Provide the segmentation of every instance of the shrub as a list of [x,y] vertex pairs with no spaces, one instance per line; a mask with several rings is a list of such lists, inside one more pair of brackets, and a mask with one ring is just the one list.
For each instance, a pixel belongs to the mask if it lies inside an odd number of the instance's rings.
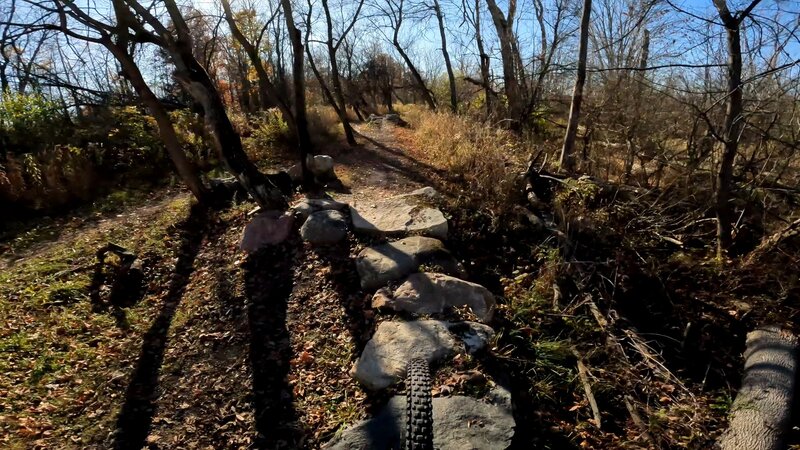
[[341,123],[338,116],[333,108],[327,105],[309,107],[307,113],[309,125],[309,131],[312,135],[312,139],[320,139],[322,143],[341,139],[344,135]]
[[206,132],[204,121],[195,113],[188,109],[183,109],[170,112],[170,117],[181,145],[183,149],[196,166],[201,169],[206,169],[218,165],[218,161],[215,153],[210,146],[209,139]]
[[6,150],[0,153],[23,153],[32,152],[42,149],[59,141],[62,136],[63,125],[66,118],[57,104],[38,93],[25,94],[7,91],[0,93],[0,149]]
[[272,108],[251,116],[248,126],[251,130],[248,137],[243,138],[243,144],[249,156],[257,161],[268,161],[272,158],[288,149],[288,145],[293,139],[287,123],[283,120],[282,113],[276,108]]
[[457,116],[447,112],[433,112],[417,106],[400,106],[399,109],[412,128],[411,137],[419,154],[414,155],[437,168],[454,174],[464,182],[462,196],[489,209],[496,215],[502,214],[515,204],[512,197],[517,195],[520,191],[517,181],[524,170],[529,153],[519,138],[509,131],[497,128],[467,116]]

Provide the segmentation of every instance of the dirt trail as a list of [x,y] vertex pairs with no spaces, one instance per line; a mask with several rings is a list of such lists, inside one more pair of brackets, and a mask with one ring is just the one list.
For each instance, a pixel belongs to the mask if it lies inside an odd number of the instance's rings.
[[[172,189],[161,191],[152,191],[144,202],[137,202],[137,206],[129,207],[122,211],[114,211],[106,213],[98,212],[90,214],[78,214],[62,217],[41,219],[34,228],[15,237],[13,242],[0,243],[0,270],[13,265],[23,263],[29,258],[33,256],[46,253],[60,242],[74,241],[79,238],[83,238],[88,234],[108,234],[111,230],[135,227],[151,221],[163,212],[166,206],[182,198],[188,198],[190,194]],[[33,244],[26,245],[25,240],[37,240]]]
[[[197,255],[196,270],[186,287],[186,295],[175,315],[190,316],[170,331],[158,386],[150,391],[157,393],[149,426],[136,425],[148,431],[143,443],[153,445],[195,444],[199,447],[210,446],[273,448],[317,448],[342,425],[362,418],[378,399],[372,398],[347,374],[350,367],[372,333],[373,317],[364,309],[365,293],[361,292],[352,257],[367,243],[352,235],[341,245],[324,248],[310,248],[295,236],[283,244],[244,259],[235,248],[245,220],[238,218],[207,238]],[[345,192],[334,195],[343,201],[366,200],[407,192],[425,184],[412,160],[406,158],[393,141],[391,129],[361,128],[363,146],[336,154],[337,171],[345,182]],[[139,445],[143,436],[136,436],[130,449]]]
[[[1,264],[11,277],[0,288],[16,301],[2,305],[8,328],[0,334],[0,344],[17,336],[30,336],[30,347],[13,362],[0,358],[0,364],[15,364],[0,380],[0,410],[7,419],[0,426],[0,446],[44,448],[113,448],[118,449],[165,448],[318,448],[343,425],[362,419],[385,399],[366,393],[347,373],[374,330],[372,312],[365,309],[366,293],[361,291],[353,256],[372,241],[350,234],[343,244],[312,249],[295,234],[284,243],[246,258],[237,248],[252,203],[248,202],[220,212],[195,207],[187,212],[188,194],[164,191],[151,194],[145,204],[119,212],[55,219],[37,227],[39,242],[3,256]],[[16,281],[14,273],[34,270],[41,262],[58,264],[29,281],[81,289],[89,271],[63,272],[73,266],[91,265],[94,250],[108,239],[119,240],[144,255],[149,285],[143,298],[122,315],[128,317],[115,325],[106,312],[93,310],[81,294],[58,309],[50,308]],[[359,148],[330,148],[344,187],[333,196],[347,202],[373,200],[435,184],[435,171],[409,158],[395,138],[394,127],[360,126]],[[45,357],[58,363],[37,382],[14,394]],[[73,327],[66,345],[60,327]],[[36,332],[36,324],[53,328],[43,335]]]

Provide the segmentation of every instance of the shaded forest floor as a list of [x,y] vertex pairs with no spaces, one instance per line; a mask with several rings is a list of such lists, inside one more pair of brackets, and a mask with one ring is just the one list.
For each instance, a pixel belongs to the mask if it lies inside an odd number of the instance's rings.
[[[342,426],[367,416],[387,398],[363,391],[347,373],[375,327],[376,316],[366,306],[371,294],[361,291],[352,257],[371,241],[350,234],[343,244],[323,249],[309,247],[295,234],[286,242],[246,258],[237,247],[253,203],[245,201],[219,212],[196,207],[186,193],[166,190],[144,196],[127,207],[46,222],[6,244],[0,263],[0,443],[3,448],[318,448]],[[448,246],[465,263],[472,278],[505,298],[497,320],[501,332],[492,358],[440,371],[436,382],[454,392],[471,387],[458,380],[476,369],[491,377],[511,376],[515,394],[518,448],[707,448],[723,426],[732,391],[730,384],[738,381],[743,332],[755,321],[760,303],[737,305],[714,296],[728,281],[711,266],[685,274],[686,265],[675,262],[670,281],[632,268],[618,284],[620,292],[607,297],[594,290],[595,302],[609,317],[624,316],[605,331],[593,320],[585,297],[567,287],[559,310],[551,309],[553,300],[535,293],[534,280],[553,275],[555,260],[546,239],[520,228],[498,232],[480,212],[446,207],[453,233]],[[361,127],[360,148],[332,147],[319,152],[333,154],[344,188],[331,194],[342,201],[377,199],[430,184],[447,195],[454,185],[444,172],[425,163],[422,149],[410,149],[407,129]],[[88,293],[96,250],[107,242],[116,242],[135,251],[144,262],[146,291],[125,307],[92,304]],[[642,356],[625,369],[598,348],[633,325],[653,344],[654,364],[666,364],[667,374],[657,374]],[[586,357],[603,417],[603,432],[596,429],[575,372],[574,348]],[[680,339],[684,328],[696,334],[693,355],[681,351],[689,338]],[[785,304],[771,311],[796,320],[796,304]],[[621,405],[627,396],[644,419],[640,424]],[[641,264],[618,254],[617,266],[630,268]],[[587,264],[579,271],[606,276],[604,269]],[[654,380],[625,384],[648,372]],[[636,389],[653,400],[641,401]]]

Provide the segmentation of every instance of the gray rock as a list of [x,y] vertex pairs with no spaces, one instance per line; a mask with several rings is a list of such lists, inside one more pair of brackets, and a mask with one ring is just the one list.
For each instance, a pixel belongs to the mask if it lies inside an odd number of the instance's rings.
[[421,320],[406,322],[382,322],[349,373],[367,388],[373,390],[380,390],[398,382],[405,376],[406,363],[416,357],[424,358],[432,363],[455,355],[460,344],[448,330],[446,322],[431,320]]
[[388,243],[366,248],[359,253],[356,260],[356,265],[361,281],[362,289],[369,290],[379,288],[391,281],[399,280],[418,269],[422,265],[435,266],[438,271],[458,276],[464,276],[463,268],[446,249],[441,241],[431,238],[415,236]]
[[275,245],[285,241],[291,232],[294,219],[292,215],[282,213],[281,211],[265,211],[254,216],[244,229],[240,247],[244,251],[248,253],[253,253],[262,248],[269,245]]
[[355,230],[367,234],[382,236],[394,236],[421,235],[446,239],[448,231],[448,224],[442,212],[432,204],[436,194],[433,188],[426,187],[411,193],[388,198],[372,203],[351,204],[351,214]]
[[[503,450],[509,447],[514,436],[515,422],[510,407],[505,405],[489,404],[466,396],[453,396],[433,399],[434,448],[441,450]],[[394,396],[378,415],[371,419],[365,420],[347,428],[322,448],[330,450],[401,449],[405,438],[406,429],[405,418],[406,401],[404,396]]]
[[430,201],[437,201],[442,199],[440,193],[430,186],[426,186],[415,190],[409,193],[395,196],[399,198],[416,197],[425,198]]
[[286,171],[289,176],[293,182],[297,182],[302,181],[302,171],[301,164],[297,163],[288,168]]
[[434,320],[416,320],[407,322],[401,321],[382,322],[349,373],[368,389],[375,390],[383,389],[397,383],[405,376],[407,362],[414,358],[424,358],[432,364],[466,351],[473,353],[486,347],[495,333],[487,326],[472,322],[449,322]]
[[308,155],[306,162],[309,169],[315,177],[321,180],[331,180],[336,178],[334,170],[334,161],[332,157],[328,155]]
[[402,311],[420,314],[434,314],[441,313],[450,308],[468,306],[483,323],[491,321],[496,301],[493,295],[484,286],[439,273],[416,273],[408,276],[406,280],[390,294],[385,289],[380,291],[373,297],[372,306],[376,308],[383,307],[398,311]]
[[472,355],[486,348],[494,338],[495,334],[493,329],[487,325],[469,321],[462,321],[460,322],[452,322],[447,324],[448,331],[459,339],[463,344],[466,351]]
[[345,239],[347,232],[347,224],[346,219],[341,212],[333,210],[325,210],[311,214],[300,229],[300,234],[303,239],[313,244],[320,245],[325,245],[334,244]]
[[510,410],[511,410],[513,406],[511,392],[507,389],[499,385],[496,385],[490,390],[484,398],[486,402],[494,405],[501,406]]
[[[321,180],[328,180],[336,178],[334,170],[334,161],[332,157],[327,155],[307,155],[306,164],[310,172],[316,177]],[[302,170],[301,165],[298,163],[293,165],[286,170],[286,171],[293,182],[298,182],[302,180]]]
[[303,199],[290,208],[303,220],[313,213],[326,210],[333,210],[342,211],[348,206],[347,204],[330,199]]

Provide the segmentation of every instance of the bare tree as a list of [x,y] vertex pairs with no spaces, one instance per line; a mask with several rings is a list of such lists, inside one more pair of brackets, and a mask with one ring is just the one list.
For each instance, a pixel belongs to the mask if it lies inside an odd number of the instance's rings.
[[500,46],[503,70],[503,79],[505,92],[509,110],[508,115],[515,127],[520,128],[522,124],[526,100],[523,94],[523,80],[518,76],[521,72],[521,59],[516,41],[516,36],[513,29],[516,18],[516,0],[509,0],[508,12],[506,16],[494,0],[486,0],[500,42]]
[[285,21],[292,47],[293,65],[292,69],[294,102],[294,113],[304,186],[309,187],[312,177],[307,166],[307,156],[313,154],[313,150],[309,132],[306,111],[306,93],[303,38],[300,31],[295,25],[292,9],[291,0],[281,0]]
[[724,148],[717,177],[716,200],[717,230],[717,256],[721,258],[725,255],[731,244],[732,222],[731,208],[729,204],[733,178],[733,166],[738,150],[739,140],[746,120],[742,117],[743,107],[742,82],[742,55],[740,29],[741,24],[751,13],[761,0],[754,0],[742,11],[732,14],[728,8],[726,0],[713,0],[715,6],[726,30],[728,58],[727,63],[727,95],[725,119],[720,136]]
[[562,170],[571,171],[574,169],[574,147],[577,132],[584,86],[586,79],[586,66],[589,28],[589,24],[592,4],[592,0],[584,0],[582,14],[581,18],[578,63],[576,79],[573,92],[565,138],[561,153],[559,164]]
[[456,89],[455,78],[451,62],[450,56],[447,49],[447,43],[444,20],[444,16],[441,10],[439,0],[433,0],[433,8],[437,20],[440,33],[441,43],[441,49],[444,60],[448,78],[451,108],[455,114],[458,110],[458,99]]
[[[338,50],[348,35],[355,25],[364,4],[364,0],[359,0],[356,9],[349,22],[345,27],[344,31],[337,37],[334,36],[334,28],[333,21],[328,3],[328,0],[321,0],[326,21],[326,27],[327,37],[326,44],[330,69],[331,82],[333,86],[333,93],[334,103],[345,133],[346,139],[349,145],[354,146],[356,143],[352,127],[347,116],[347,108],[344,96],[344,92],[341,81],[337,57]],[[321,78],[319,83],[324,83]]]
[[263,26],[259,35],[258,41],[252,42],[246,37],[237,24],[231,8],[229,0],[221,0],[225,19],[229,26],[231,33],[236,40],[242,47],[250,59],[251,64],[257,76],[257,80],[259,91],[259,97],[262,105],[274,104],[280,109],[284,119],[292,131],[297,135],[297,129],[296,122],[289,103],[285,97],[271,81],[268,73],[259,51],[260,45],[260,41],[274,16]]
[[491,116],[493,109],[493,104],[496,97],[496,94],[492,88],[492,83],[490,69],[490,57],[486,52],[481,30],[481,0],[475,0],[471,10],[466,1],[467,0],[463,0],[462,8],[464,19],[472,25],[475,31],[474,35],[480,61],[480,67],[481,79],[479,83],[473,82],[480,85],[484,90],[484,99],[487,117]]
[[405,0],[386,0],[386,9],[382,11],[388,20],[392,30],[392,36],[391,41],[394,47],[405,63],[424,101],[431,110],[436,110],[436,103],[432,93],[428,88],[419,71],[408,55],[400,41],[400,34],[405,12],[404,10]]

